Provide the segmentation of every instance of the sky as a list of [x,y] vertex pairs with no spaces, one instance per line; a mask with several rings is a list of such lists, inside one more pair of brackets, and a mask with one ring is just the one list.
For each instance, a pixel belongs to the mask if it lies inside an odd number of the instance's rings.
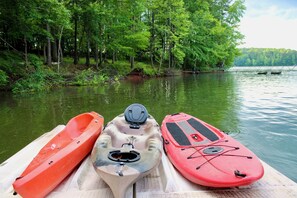
[[239,30],[245,37],[243,41],[245,43],[238,47],[270,48],[279,48],[292,49],[297,50],[297,0],[245,0],[245,4],[246,8],[245,13],[241,21]]

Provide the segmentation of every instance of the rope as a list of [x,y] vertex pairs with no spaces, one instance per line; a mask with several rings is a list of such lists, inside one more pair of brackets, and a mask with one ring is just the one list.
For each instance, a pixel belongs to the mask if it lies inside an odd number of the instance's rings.
[[[209,159],[208,159],[204,162],[198,166],[197,165],[196,170],[200,169],[201,167],[202,166],[216,158],[222,156],[242,157],[249,158],[247,159],[252,159],[252,156],[243,155],[227,154],[227,153],[231,151],[238,150],[241,148],[227,145],[223,145],[217,144],[223,142],[228,142],[228,140],[223,140],[225,141],[221,141],[211,144],[207,145],[203,145],[193,146],[186,148],[181,149],[184,150],[191,148],[195,149],[195,150],[191,155],[186,158],[189,159],[193,159],[201,157],[212,156],[214,155],[212,154],[204,154],[200,153],[201,150],[208,147],[213,146],[220,146],[230,148],[230,149],[223,152],[219,153],[213,157]],[[198,156],[192,156],[194,155],[199,152],[200,155]]]

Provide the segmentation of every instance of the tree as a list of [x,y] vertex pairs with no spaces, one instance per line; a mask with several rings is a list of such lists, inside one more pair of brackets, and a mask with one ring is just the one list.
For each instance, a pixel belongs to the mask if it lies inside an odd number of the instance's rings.
[[195,69],[205,67],[219,67],[231,65],[233,63],[233,59],[238,55],[238,50],[235,48],[243,37],[237,29],[244,10],[245,8],[242,0],[237,0],[233,1],[227,0],[186,0],[185,3],[186,7],[190,14],[190,19],[192,23],[192,27],[186,43],[187,48],[186,65],[183,66]]
[[[40,54],[44,52],[44,60],[49,66],[52,61],[58,62],[58,72],[64,55],[72,55],[74,64],[78,64],[80,55],[86,57],[86,65],[90,68],[90,60],[94,56],[97,70],[107,59],[112,59],[112,63],[118,60],[129,60],[133,70],[135,60],[150,61],[152,66],[158,65],[159,72],[162,68],[178,68],[191,69],[216,68],[232,64],[234,58],[239,52],[236,47],[243,37],[237,30],[239,22],[245,8],[242,0],[83,0],[27,0],[23,1],[9,0],[2,0],[0,7],[0,33],[1,39],[0,44],[1,50],[13,49],[22,52],[25,62],[28,63],[28,53]],[[286,61],[282,64],[287,64],[296,57],[286,52]],[[275,57],[276,62],[281,57]],[[269,60],[263,56],[266,62]],[[255,61],[252,56],[251,61]]]
[[[61,47],[61,45],[59,50],[60,52],[58,55],[58,50],[56,42],[58,40],[59,44],[63,33],[63,29],[70,29],[70,12],[66,9],[65,5],[57,0],[46,0],[44,1],[39,2],[39,7],[41,15],[41,26],[46,26],[47,46],[48,47],[47,54],[47,64],[51,66],[52,59],[51,61],[52,56],[57,57],[59,56],[59,60],[60,60],[62,51]],[[53,42],[55,47],[53,52],[52,50]],[[57,61],[57,58],[54,60]]]
[[171,0],[167,1],[163,0],[159,1],[155,0],[150,0],[148,6],[149,10],[147,13],[147,23],[149,24],[151,35],[151,43],[150,47],[151,61],[153,66],[154,64],[153,62],[155,58],[159,63],[159,71],[165,60],[168,62],[168,68],[173,67],[182,63],[185,55],[183,45],[183,39],[187,36],[189,28],[190,23],[188,19],[188,14],[184,7],[184,4],[182,0],[174,1]]
[[[33,48],[33,47],[38,48],[46,43],[48,47],[48,63],[50,64],[51,60],[50,51],[51,43],[54,39],[56,35],[51,32],[55,32],[63,26],[69,28],[69,18],[70,14],[63,4],[57,0],[31,0],[29,1],[21,1],[9,2],[5,1],[5,3],[1,10],[6,10],[10,13],[6,16],[1,15],[2,19],[0,23],[5,24],[10,20],[10,24],[6,26],[4,35],[8,38],[8,42],[12,43],[19,48],[19,46],[22,46],[26,65],[28,64],[28,47]],[[8,15],[10,18],[6,18]]]
[[147,27],[142,19],[142,13],[144,13],[145,9],[144,0],[137,0],[139,1],[132,0],[128,0],[127,3],[126,16],[128,16],[127,25],[128,29],[127,27],[124,38],[124,44],[126,47],[126,52],[130,57],[130,61],[131,69],[135,68],[134,67],[134,59],[136,55],[137,51],[144,50],[148,47],[150,34]]
[[234,65],[239,66],[285,66],[296,65],[297,63],[297,51],[295,50],[282,49],[262,48],[242,48],[241,51],[241,55],[235,59],[234,64]]

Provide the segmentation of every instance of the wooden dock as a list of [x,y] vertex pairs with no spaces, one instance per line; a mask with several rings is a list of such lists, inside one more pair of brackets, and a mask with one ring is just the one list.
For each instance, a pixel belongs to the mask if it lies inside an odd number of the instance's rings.
[[[126,194],[126,198],[180,198],[185,197],[189,198],[210,197],[261,197],[266,198],[277,197],[297,197],[297,184],[264,162],[262,162],[264,167],[265,173],[262,179],[252,185],[236,188],[228,188],[224,189],[203,187],[190,182],[182,177],[175,169],[168,160],[163,152],[162,160],[158,168],[153,173],[138,181],[134,185],[130,187]],[[53,198],[62,198],[69,197],[73,198],[80,197],[84,197],[93,198],[97,197],[113,198],[112,192],[108,186],[96,173],[91,163],[89,155],[74,172],[70,175],[56,188],[46,197]],[[25,147],[20,151],[4,162],[0,166],[0,197],[15,198],[20,196],[13,194],[12,183],[22,172],[38,152],[51,138],[66,126],[60,125],[50,132],[46,133]]]

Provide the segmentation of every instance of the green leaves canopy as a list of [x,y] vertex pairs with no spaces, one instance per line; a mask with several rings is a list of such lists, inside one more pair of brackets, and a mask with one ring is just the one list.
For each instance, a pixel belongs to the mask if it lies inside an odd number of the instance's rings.
[[239,66],[290,66],[297,65],[297,51],[295,50],[282,49],[260,48],[242,48],[241,50],[240,48],[241,55],[235,59],[234,64],[234,65]]
[[[79,56],[82,56],[91,52],[101,53],[106,58],[110,58],[115,55],[119,55],[119,58],[128,60],[128,56],[133,56],[142,61],[150,61],[154,66],[156,62],[161,67],[182,67],[186,69],[200,69],[206,67],[211,68],[226,65],[231,65],[234,59],[238,54],[236,47],[242,38],[237,29],[245,8],[243,0],[84,0],[26,0],[22,1],[10,0],[2,0],[0,7],[0,36],[8,43],[0,42],[0,50],[6,49],[9,42],[15,49],[22,51],[23,42],[28,42],[32,54],[42,50],[48,37],[53,42],[61,37],[62,28],[67,29],[62,36],[62,49],[65,54],[73,55],[74,46],[78,45]],[[46,28],[47,24],[51,27],[51,32]]]
[[235,56],[239,54],[237,48],[236,48],[238,44],[243,37],[237,30],[238,25],[245,9],[245,7],[242,0],[237,0],[233,1],[227,0],[186,0],[186,5],[187,9],[190,13],[190,20],[192,24],[189,35],[186,41],[187,45],[186,52],[186,68],[193,68],[198,69],[202,67],[215,67],[230,66],[233,62]]

